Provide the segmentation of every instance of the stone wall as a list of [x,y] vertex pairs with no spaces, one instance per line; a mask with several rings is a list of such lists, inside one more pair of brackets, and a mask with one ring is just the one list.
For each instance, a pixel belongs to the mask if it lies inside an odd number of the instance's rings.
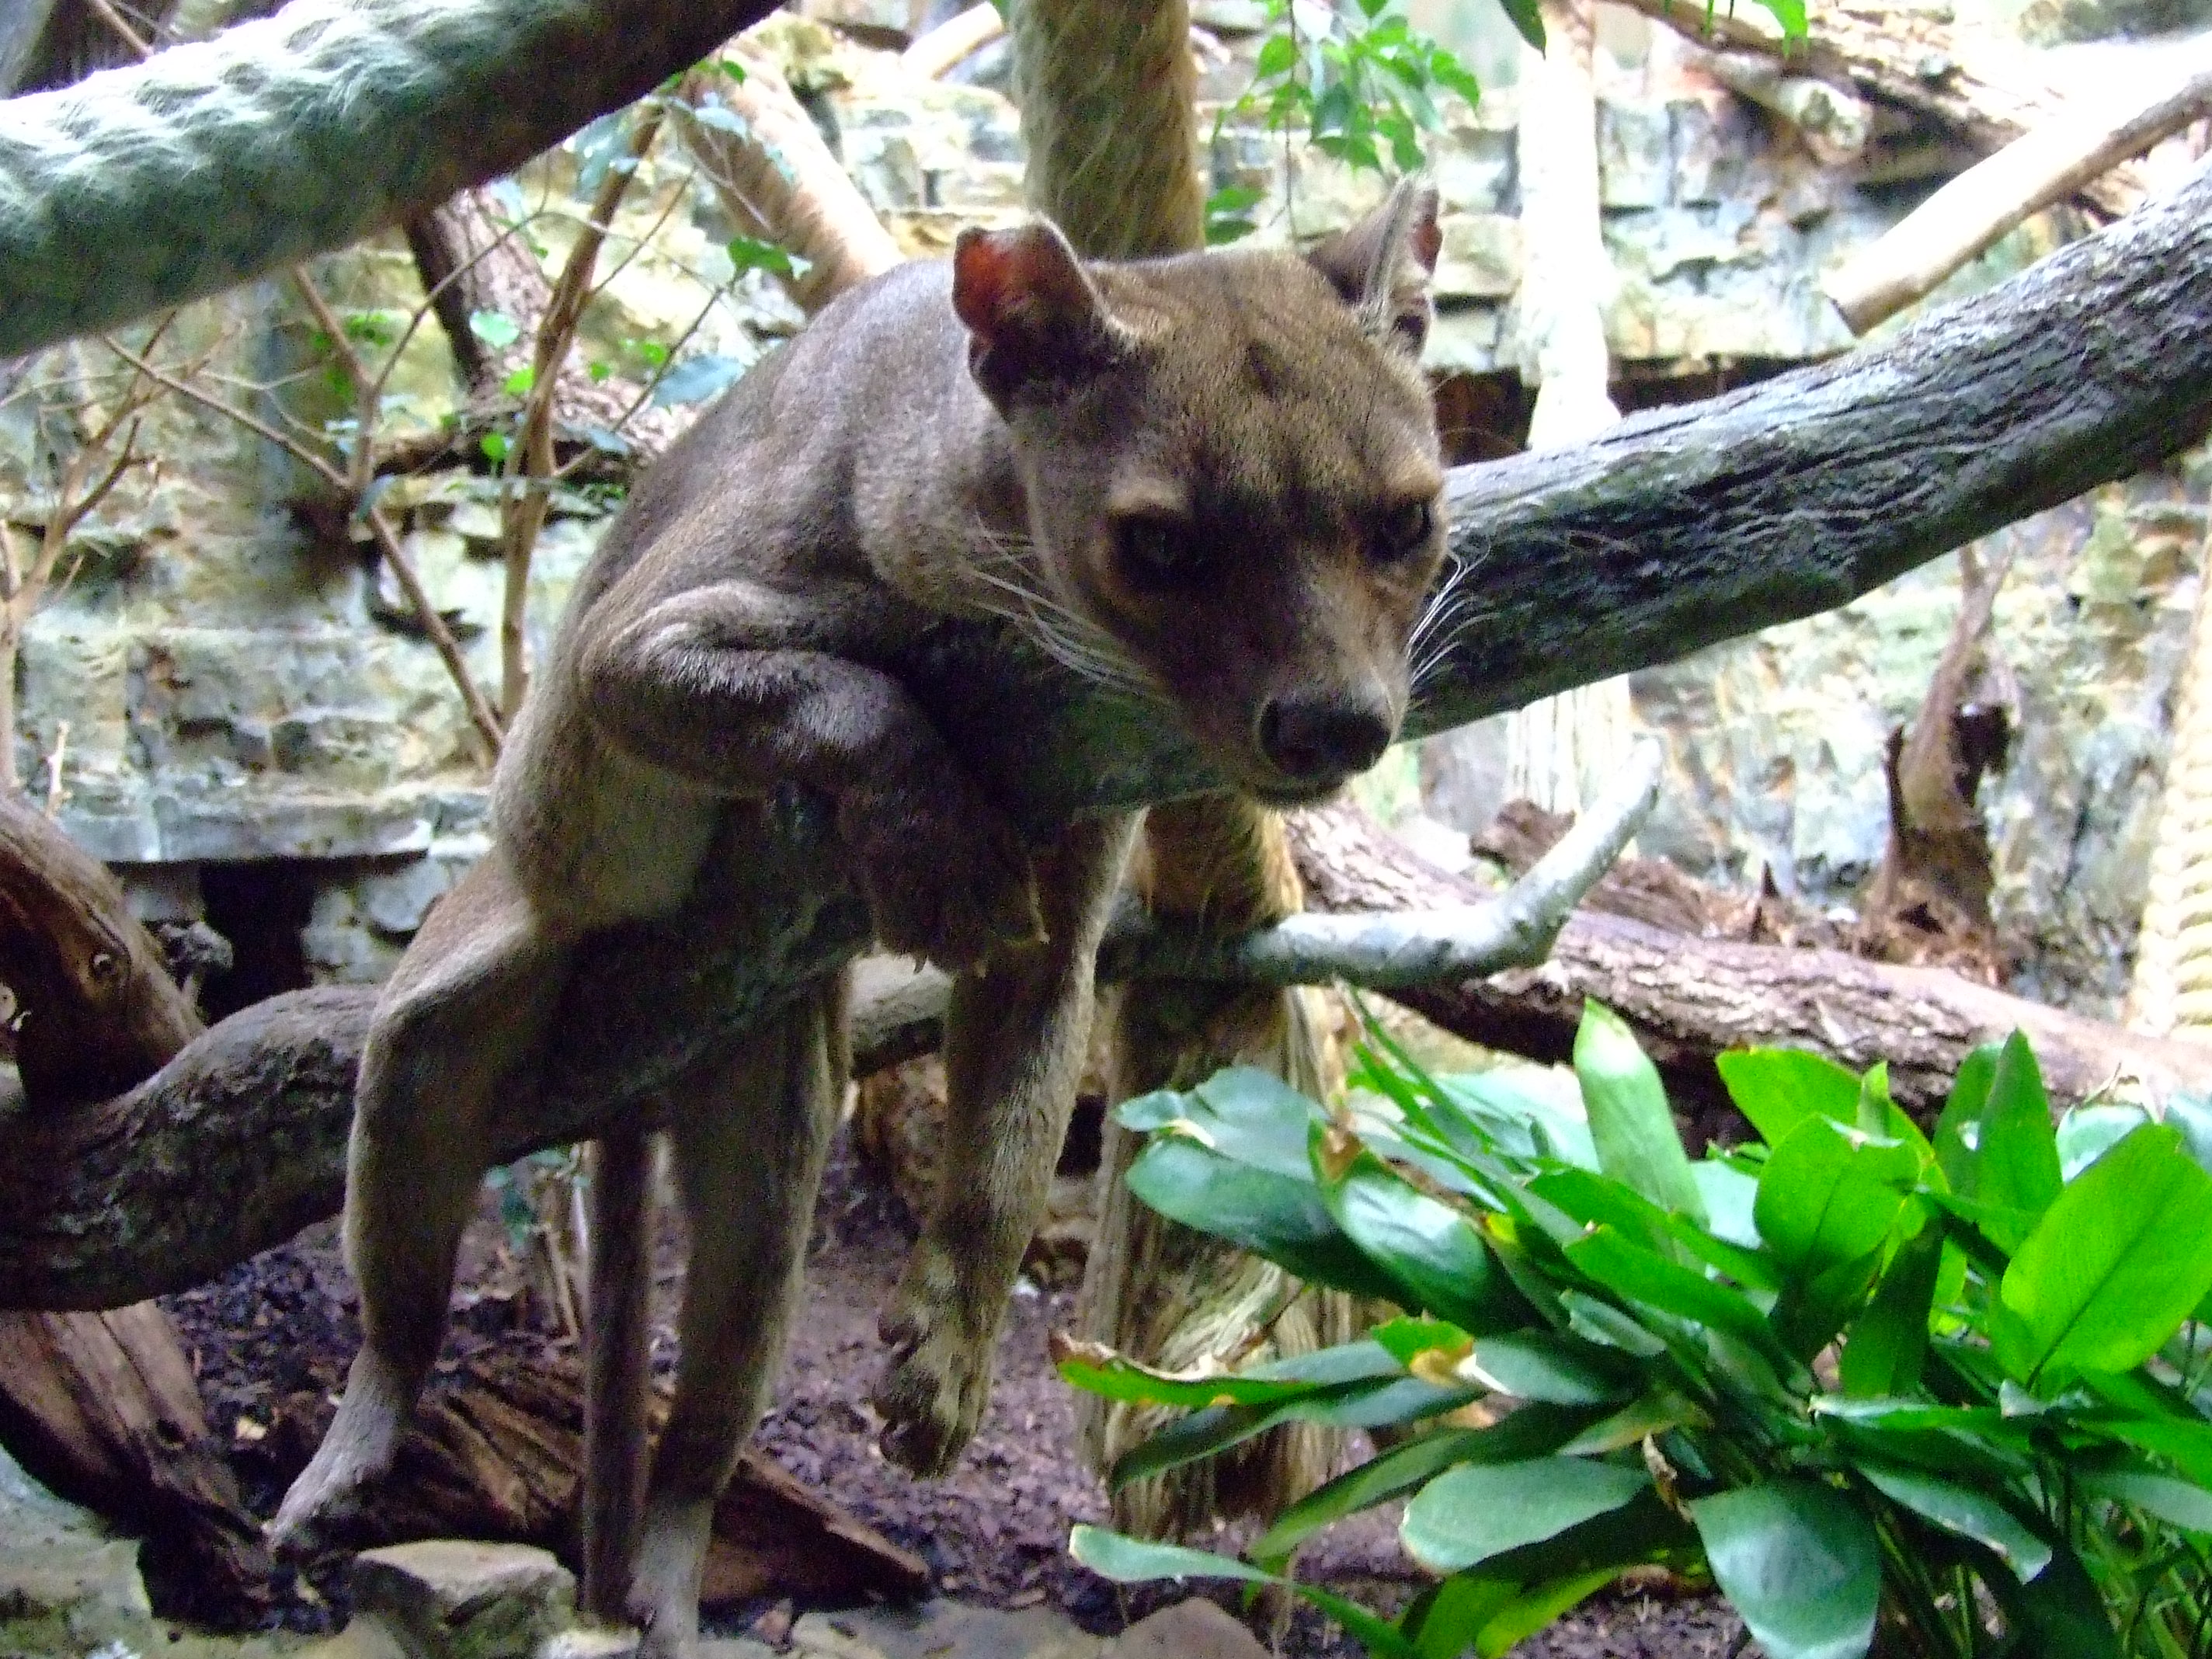
[[[302,948],[317,976],[368,978],[384,972],[429,901],[482,847],[484,772],[451,683],[356,527],[329,522],[300,467],[228,420],[171,400],[151,413],[139,446],[161,465],[133,474],[72,542],[76,578],[33,620],[22,651],[19,764],[37,787],[58,754],[62,821],[99,855],[138,871],[149,909],[190,910],[197,866],[246,860],[313,860]],[[2203,491],[2186,471],[2111,491],[2014,532],[2022,551],[1999,621],[2028,709],[2022,752],[1997,795],[2007,918],[2031,946],[2030,987],[2101,1007],[2113,994],[2136,905],[2167,690],[2194,592]],[[1671,35],[1608,11],[1598,57],[1604,231],[1618,277],[1607,330],[1626,372],[1658,385],[1827,355],[1849,341],[1815,288],[1820,268],[1893,222],[1925,186],[1821,168],[1790,128],[1705,79]],[[1947,564],[1839,612],[1637,677],[1638,716],[1668,740],[1674,787],[1644,846],[1733,879],[1767,865],[1785,884],[1840,902],[1880,848],[1881,734],[1916,704],[1947,628],[1955,584]],[[1018,216],[1023,152],[1016,115],[985,57],[950,83],[922,83],[849,33],[789,16],[772,27],[794,84],[868,197],[909,252],[941,252],[961,225]],[[633,370],[640,341],[676,339],[703,368],[748,362],[799,320],[767,278],[750,274],[718,298],[731,227],[666,143],[622,215],[619,237],[653,235],[588,315],[584,356]],[[1499,376],[1519,364],[1513,302],[1520,263],[1513,96],[1506,88],[1474,109],[1450,104],[1431,155],[1447,210],[1431,365],[1442,374]],[[225,391],[268,419],[315,423],[341,416],[289,291],[272,283],[184,313],[161,346],[173,359],[205,352]],[[381,497],[483,684],[497,682],[497,517],[489,481],[458,471],[397,483]],[[1215,184],[1266,187],[1261,236],[1311,235],[1347,221],[1381,186],[1232,123],[1200,158]],[[64,386],[41,410],[22,387],[99,367],[89,348],[35,363],[0,410],[0,511],[24,533],[42,524],[66,406],[112,385]],[[609,509],[577,491],[559,498],[535,564],[531,631],[539,647]],[[323,276],[343,306],[403,318],[419,294],[397,239],[324,262]],[[1470,823],[1483,810],[1491,732],[1480,728],[1431,747],[1431,814]],[[1248,76],[1256,7],[1204,5],[1206,129]],[[446,346],[434,323],[420,331],[393,385],[398,424],[434,427],[454,404]],[[551,269],[574,234],[574,159],[565,155],[532,167],[515,198],[555,207],[533,229]],[[875,40],[889,40],[900,0],[840,0]],[[1967,288],[2033,250],[2022,242],[1962,280]]]

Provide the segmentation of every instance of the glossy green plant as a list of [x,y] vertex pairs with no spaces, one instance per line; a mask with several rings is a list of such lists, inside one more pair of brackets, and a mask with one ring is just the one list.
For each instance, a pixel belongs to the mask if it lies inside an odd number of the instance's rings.
[[[1158,1473],[1294,1419],[1398,1430],[1386,1450],[1291,1506],[1240,1560],[1078,1528],[1074,1553],[1116,1579],[1211,1576],[1287,1583],[1340,1620],[1372,1652],[1429,1659],[1499,1654],[1632,1566],[1656,1563],[1719,1587],[1771,1659],[2051,1655],[2205,1659],[2212,1643],[2212,1114],[2184,1102],[2155,1123],[2131,1108],[2088,1107],[2055,1123],[2031,1052],[2020,1037],[1972,1055],[1931,1137],[1891,1103],[1881,1066],[1860,1078],[1804,1053],[1751,1050],[1723,1057],[1722,1078],[1759,1140],[1697,1162],[1686,1156],[1656,1072],[1618,1018],[1592,1006],[1576,1047],[1579,1110],[1495,1075],[1431,1078],[1374,1030],[1347,1105],[1334,1113],[1252,1070],[1127,1103],[1121,1121],[1152,1137],[1127,1179],[1145,1203],[1314,1279],[1406,1310],[1362,1341],[1239,1375],[1171,1378],[1097,1348],[1064,1351],[1062,1375],[1088,1390],[1193,1408],[1114,1471],[1117,1482]],[[1389,1620],[1293,1579],[1298,1546],[1340,1516],[1399,1498],[1404,1544],[1437,1582]],[[1462,1409],[1489,1396],[1512,1407],[1485,1427]]]

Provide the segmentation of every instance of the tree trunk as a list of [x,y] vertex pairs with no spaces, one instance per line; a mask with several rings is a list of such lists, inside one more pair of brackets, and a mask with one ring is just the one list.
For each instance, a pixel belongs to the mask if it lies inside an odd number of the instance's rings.
[[[1196,170],[1195,76],[1186,0],[1030,0],[1011,15],[1030,203],[1056,221],[1085,256],[1119,258],[1191,252],[1202,246],[1204,191]],[[1349,1306],[1340,1295],[1307,1294],[1282,1270],[1129,1202],[1123,1179],[1137,1140],[1109,1120],[1098,1175],[1098,1217],[1077,1314],[1080,1330],[1146,1363],[1180,1370],[1298,1353],[1348,1335]],[[1197,1079],[1234,1062],[1262,1066],[1313,1092],[1325,1087],[1328,1009],[1321,993],[1152,979],[1126,987],[1101,1008],[1112,1024],[1111,1100]],[[1147,817],[1142,859],[1151,872],[1145,895],[1152,913],[1240,931],[1266,925],[1298,910],[1302,900],[1278,815],[1226,793],[1214,793],[1155,808]],[[1271,1516],[1331,1474],[1337,1437],[1299,1425],[1250,1441],[1233,1452],[1114,1492],[1115,1523],[1146,1537],[1194,1531],[1227,1514]],[[1079,1438],[1101,1472],[1162,1425],[1159,1411],[1087,1395],[1078,1402]]]
[[[228,1464],[209,1432],[188,1359],[167,1315],[147,1301],[106,1312],[0,1312],[0,1442],[53,1491],[148,1535],[148,1588],[164,1610],[234,1616],[260,1596],[270,1565]],[[21,1009],[15,1055],[21,1089],[12,1115],[40,1127],[80,1120],[72,1109],[137,1082],[182,1049],[202,1030],[197,1013],[167,975],[159,945],[130,914],[119,883],[43,817],[12,793],[0,795],[0,974]],[[18,1179],[51,1178],[52,1170],[34,1164]]]
[[0,1441],[35,1480],[145,1540],[141,1565],[154,1606],[162,1613],[233,1624],[266,1606],[270,1564],[258,1528],[242,1507],[235,1478],[204,1417],[190,1362],[166,1313],[149,1301],[105,1313],[0,1313]]
[[1883,857],[1862,902],[1857,940],[1860,953],[1896,963],[1942,965],[1990,986],[2002,982],[2005,964],[1990,910],[1995,881],[1992,852],[1977,797],[1984,775],[2002,771],[2010,746],[2016,692],[1990,635],[1995,603],[2009,562],[1985,571],[1970,548],[1961,553],[1962,593],[1958,617],[1909,734],[1901,727],[1891,732],[1885,758],[1890,819]]

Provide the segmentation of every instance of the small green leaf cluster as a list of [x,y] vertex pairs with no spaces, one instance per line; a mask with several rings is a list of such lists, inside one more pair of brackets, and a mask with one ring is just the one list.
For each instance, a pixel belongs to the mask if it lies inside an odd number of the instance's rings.
[[[1492,1075],[1431,1078],[1371,1027],[1347,1103],[1333,1112],[1251,1069],[1127,1103],[1121,1121],[1151,1137],[1127,1179],[1146,1205],[1306,1277],[1406,1310],[1360,1341],[1233,1376],[1168,1376],[1097,1347],[1064,1350],[1062,1375],[1094,1393],[1192,1408],[1113,1471],[1117,1484],[1213,1454],[1287,1420],[1397,1430],[1383,1452],[1290,1506],[1240,1560],[1078,1528],[1074,1553],[1113,1578],[1215,1577],[1291,1583],[1377,1653],[1420,1659],[1500,1654],[1632,1566],[1656,1564],[1718,1586],[1771,1659],[1855,1659],[1855,1656],[2208,1656],[2212,1643],[2212,1110],[2180,1102],[2160,1120],[2107,1104],[2053,1117],[2032,1052],[2021,1036],[1971,1055],[1931,1135],[1892,1103],[1882,1066],[1860,1077],[1803,1052],[1754,1049],[1723,1057],[1722,1079],[1759,1140],[1696,1161],[1686,1156],[1656,1070],[1618,1018],[1591,1006],[1574,1054],[1582,1110]],[[1299,1545],[1342,1516],[1402,1498],[1404,1545],[1437,1579],[1399,1618],[1386,1619],[1288,1577]]]
[[[1448,91],[1474,105],[1480,96],[1478,81],[1451,52],[1390,9],[1390,0],[1358,0],[1352,7],[1317,6],[1294,0],[1266,0],[1269,29],[1256,58],[1251,86],[1224,114],[1224,121],[1255,117],[1272,132],[1303,131],[1322,153],[1365,170],[1383,171],[1386,151],[1396,170],[1411,171],[1423,164],[1419,135],[1442,125],[1436,96]],[[1225,240],[1251,228],[1246,216],[1257,199],[1256,192],[1239,189],[1217,195],[1209,205],[1209,240]],[[1502,0],[1518,28],[1540,46],[1543,28],[1534,0]]]

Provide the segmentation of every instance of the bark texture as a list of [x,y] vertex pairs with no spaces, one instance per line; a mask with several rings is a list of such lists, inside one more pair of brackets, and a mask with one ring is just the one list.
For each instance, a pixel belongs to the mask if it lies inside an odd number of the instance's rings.
[[[1589,445],[1463,470],[1454,476],[1455,541],[1464,591],[1448,660],[1425,682],[1417,730],[1442,729],[1591,678],[1664,661],[1739,633],[1831,608],[1941,552],[2185,447],[2212,416],[2212,332],[2174,321],[2212,313],[2212,172],[1964,307],[1931,313],[1882,345],[1708,403],[1638,415]],[[332,1006],[294,999],[250,1010],[209,1032],[129,1095],[52,1122],[0,1118],[0,1304],[108,1306],[195,1282],[332,1207],[337,1137],[313,1139],[313,1100],[348,1097],[353,1055]],[[827,814],[798,800],[780,808],[774,840],[744,860],[712,860],[713,880],[678,915],[595,940],[570,988],[545,1078],[543,1139],[574,1139],[637,1103],[866,944],[866,909],[846,883]],[[1109,698],[989,639],[947,631],[915,664],[913,684],[1009,807],[1032,817],[1166,799],[1210,782],[1188,747],[1148,708]],[[142,1214],[115,1206],[112,1194],[141,1180],[165,1195]]]
[[[535,1545],[575,1563],[577,1490],[583,1465],[581,1378],[571,1355],[491,1352],[462,1362],[456,1377],[433,1386],[402,1444],[397,1472],[356,1525],[355,1540],[363,1547],[433,1537],[464,1537]],[[746,1450],[715,1506],[701,1601],[710,1612],[769,1593],[830,1603],[909,1599],[929,1591],[927,1563],[821,1498],[770,1460]],[[289,1480],[319,1442],[330,1411],[328,1401],[307,1395],[286,1401],[270,1432],[277,1475]],[[667,1402],[657,1395],[649,1409],[656,1430]]]
[[[1856,3],[1808,8],[1806,39],[1786,45],[1764,14],[1707,6],[1699,0],[1624,0],[1626,3],[1694,40],[1784,58],[1796,73],[1826,79],[1926,118],[1985,155],[1998,151],[2061,112],[2064,101],[2056,88],[2035,77],[2022,57],[1978,59],[1956,30],[1949,8]],[[2081,185],[2080,198],[2108,218],[2125,211],[2142,198],[2144,188],[2137,169],[2124,166]]]
[[161,52],[143,64],[103,71],[69,88],[0,103],[0,357],[15,356],[212,293],[386,228],[513,168],[598,116],[631,102],[773,9],[772,0],[295,0],[275,16]]
[[[2158,1092],[2212,1088],[2212,1046],[2148,1037],[2005,994],[1940,969],[1875,963],[1839,951],[1705,939],[1589,908],[1570,919],[1541,967],[1392,994],[1444,1028],[1474,1042],[1542,1060],[1567,1061],[1585,997],[1604,1001],[1628,1021],[1667,1077],[1671,1096],[1705,1127],[1724,1121],[1724,1099],[1712,1061],[1719,1051],[1752,1044],[1810,1048],[1856,1070],[1886,1060],[1895,1099],[1923,1117],[1940,1108],[1960,1062],[1973,1047],[2022,1030],[2034,1046],[2055,1104],[2075,1103],[2124,1078],[2139,1078]],[[1317,908],[1431,908],[1480,898],[1482,889],[1424,861],[1355,807],[1341,805],[1293,819],[1293,844]],[[1591,893],[1592,906],[1638,898],[1602,883]]]

